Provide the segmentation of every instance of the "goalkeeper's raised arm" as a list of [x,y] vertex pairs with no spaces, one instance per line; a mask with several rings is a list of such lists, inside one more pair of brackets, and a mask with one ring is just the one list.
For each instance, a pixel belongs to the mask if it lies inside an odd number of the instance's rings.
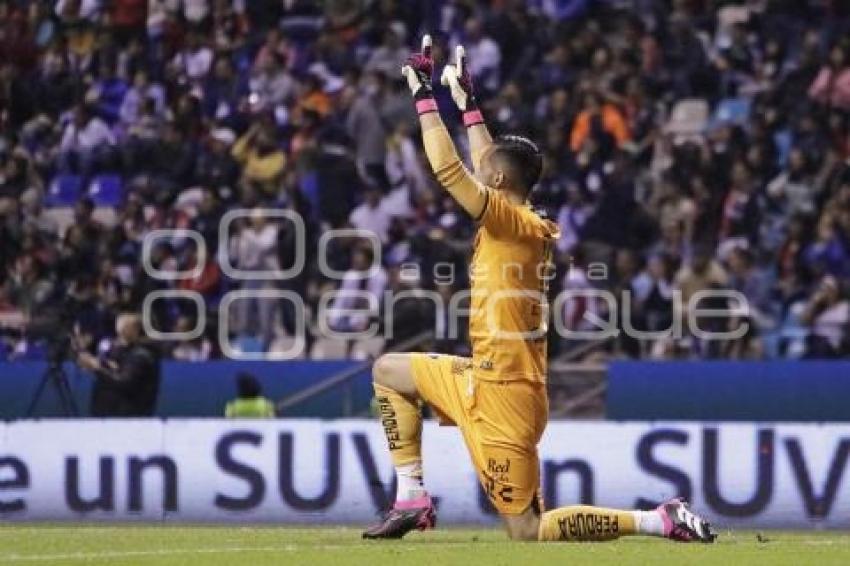
[[475,98],[471,75],[469,73],[465,51],[463,45],[458,45],[455,50],[456,60],[455,65],[449,64],[444,67],[441,77],[441,83],[450,89],[451,95],[453,100],[462,114],[463,122],[467,129],[473,166],[476,173],[480,173],[481,159],[485,152],[493,143],[492,139],[483,119]]
[[[472,176],[463,164],[449,135],[440,117],[433,95],[431,79],[434,67],[432,55],[432,44],[430,35],[424,35],[422,42],[422,51],[411,56],[402,70],[414,97],[416,108],[419,115],[425,149],[432,168],[438,180],[464,209],[475,219],[480,218],[486,207],[487,195],[485,187]],[[487,146],[492,143],[482,121],[476,124],[483,134],[476,134],[477,141],[473,148],[473,161],[477,170]],[[471,144],[473,139],[470,132]]]

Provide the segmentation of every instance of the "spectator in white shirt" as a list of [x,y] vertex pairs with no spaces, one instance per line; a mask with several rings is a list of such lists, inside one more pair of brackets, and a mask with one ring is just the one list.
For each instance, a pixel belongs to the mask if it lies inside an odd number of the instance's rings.
[[134,76],[133,86],[127,91],[121,105],[119,112],[119,116],[122,123],[125,127],[128,127],[136,122],[142,112],[142,108],[146,100],[153,100],[155,112],[157,116],[163,116],[165,113],[165,93],[163,88],[160,84],[151,82],[146,71],[140,70]]
[[67,172],[71,171],[86,175],[92,171],[96,166],[101,165],[108,159],[115,141],[114,135],[105,122],[94,114],[88,105],[80,104],[74,110],[72,118],[65,127],[60,145],[60,169]]
[[57,0],[55,7],[55,12],[57,16],[66,21],[83,20],[89,20],[93,21],[97,16],[101,8],[101,2],[98,0]]
[[[563,278],[562,289],[566,298],[563,303],[563,309],[561,313],[563,328],[570,332],[577,332],[592,331],[597,328],[593,322],[598,316],[599,312],[597,299],[593,294],[593,287],[589,281],[586,269],[581,260],[571,263]],[[573,339],[573,335],[567,335],[568,340]]]
[[195,32],[188,34],[186,47],[175,55],[171,63],[171,72],[178,76],[178,81],[182,78],[186,78],[194,84],[199,84],[206,76],[209,72],[212,64],[213,56],[213,52],[203,41],[201,36]]
[[388,140],[385,167],[390,182],[391,190],[383,200],[382,205],[391,216],[409,217],[412,213],[411,202],[428,188],[428,181],[420,162],[416,147],[410,135],[406,124],[399,124],[395,132]]
[[364,70],[368,72],[374,71],[382,73],[388,76],[395,76],[399,68],[404,65],[406,59],[409,54],[409,49],[404,45],[404,41],[406,34],[404,24],[400,22],[393,22],[387,28],[384,34],[383,43],[377,48],[372,53],[365,65]]
[[183,14],[187,21],[195,25],[201,24],[210,14],[210,4],[209,0],[182,0],[183,8]]
[[465,38],[464,45],[468,55],[467,59],[470,72],[474,79],[476,86],[490,92],[499,90],[500,80],[501,51],[498,44],[491,38],[483,33],[481,22],[473,17],[467,21],[465,28]]
[[152,39],[158,39],[163,35],[169,18],[174,18],[179,6],[180,0],[148,0],[146,25],[149,37]]
[[257,65],[249,84],[252,93],[256,93],[260,103],[274,107],[288,102],[295,96],[297,84],[293,77],[285,68],[285,60],[279,52],[272,52]]
[[556,246],[558,250],[561,254],[567,254],[576,247],[579,241],[581,231],[593,211],[591,206],[585,204],[579,188],[572,183],[567,189],[567,199],[559,211],[557,220],[561,234],[561,238],[557,241]]
[[[171,352],[174,359],[184,361],[196,362],[209,360],[212,350],[212,345],[209,339],[205,336],[200,337],[192,340],[182,340],[176,343]],[[195,327],[196,322],[186,315],[182,315],[176,320],[174,332],[190,332]]]
[[387,242],[388,232],[391,221],[391,215],[385,208],[381,199],[381,191],[375,188],[370,188],[366,193],[364,202],[353,210],[350,216],[349,220],[352,226],[357,229],[371,232],[377,235],[382,244]]
[[[274,272],[280,269],[277,244],[279,228],[277,224],[268,222],[262,209],[254,209],[251,214],[250,222],[241,229],[238,234],[231,239],[230,246],[231,257],[236,268],[245,271],[255,271]],[[259,336],[267,348],[273,337],[273,324],[277,302],[272,298],[258,298],[250,297],[236,300],[235,329],[241,336]],[[246,279],[242,283],[242,290],[273,289],[273,281]]]
[[362,331],[368,328],[370,322],[379,315],[384,291],[386,290],[388,279],[386,271],[380,266],[373,268],[374,258],[371,246],[356,247],[352,254],[352,266],[344,275],[328,314],[328,324],[331,329],[340,332]]

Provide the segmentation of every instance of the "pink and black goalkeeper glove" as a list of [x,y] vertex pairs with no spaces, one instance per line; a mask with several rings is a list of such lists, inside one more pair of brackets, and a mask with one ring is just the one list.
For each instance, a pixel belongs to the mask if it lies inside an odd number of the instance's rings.
[[431,79],[434,67],[432,52],[432,38],[427,34],[422,37],[422,52],[412,54],[402,68],[402,73],[406,78],[414,98],[417,111],[420,115],[429,112],[437,111],[437,106],[433,96],[432,83]]
[[469,72],[464,47],[459,44],[456,48],[456,65],[449,64],[444,67],[441,77],[441,83],[449,88],[454,101],[462,113],[464,123],[467,127],[483,123],[483,118],[476,102],[471,76]]

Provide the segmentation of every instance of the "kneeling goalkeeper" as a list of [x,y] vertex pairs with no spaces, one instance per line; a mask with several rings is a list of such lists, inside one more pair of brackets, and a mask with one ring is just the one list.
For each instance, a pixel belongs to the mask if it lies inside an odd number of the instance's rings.
[[708,522],[691,511],[686,503],[675,498],[650,511],[628,511],[587,506],[570,506],[544,512],[540,496],[537,446],[547,422],[548,402],[546,392],[547,270],[551,268],[552,248],[559,235],[556,224],[537,215],[527,203],[529,193],[538,180],[542,165],[541,153],[532,141],[515,135],[491,139],[476,105],[462,47],[458,47],[456,65],[447,65],[441,77],[461,111],[468,133],[475,176],[464,167],[438,112],[431,85],[433,65],[430,36],[423,37],[422,53],[412,55],[402,70],[414,96],[427,156],[438,181],[478,223],[471,269],[470,358],[420,353],[382,355],[375,363],[373,373],[374,387],[398,480],[397,501],[381,522],[363,533],[364,538],[399,538],[412,530],[434,528],[436,521],[435,509],[423,483],[421,448],[422,420],[417,403],[420,398],[430,405],[443,423],[456,425],[460,429],[482,486],[504,520],[511,539],[551,541],[601,541],[634,534],[663,536],[674,540],[710,542],[716,538]]

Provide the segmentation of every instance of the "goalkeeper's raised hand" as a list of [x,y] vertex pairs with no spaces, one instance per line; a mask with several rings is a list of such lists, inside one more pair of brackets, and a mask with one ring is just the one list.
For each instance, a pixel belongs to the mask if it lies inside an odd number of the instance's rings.
[[405,77],[416,102],[416,107],[419,114],[437,111],[437,105],[433,98],[432,77],[434,66],[432,51],[432,38],[427,34],[422,37],[422,47],[421,52],[412,54],[402,68],[402,73]]
[[449,64],[444,67],[441,77],[441,84],[449,88],[454,101],[462,113],[464,124],[470,126],[483,123],[483,119],[476,102],[472,80],[469,72],[464,46],[458,45],[455,50],[456,60],[455,65]]
[[[484,209],[486,198],[483,186],[478,183],[462,164],[452,140],[440,116],[433,95],[431,80],[434,68],[431,37],[426,34],[422,40],[422,51],[410,56],[402,69],[414,98],[419,118],[425,152],[438,181],[473,218],[478,218]],[[472,130],[483,130],[483,134],[475,134],[479,137],[487,136],[486,127],[467,128],[472,139]]]

